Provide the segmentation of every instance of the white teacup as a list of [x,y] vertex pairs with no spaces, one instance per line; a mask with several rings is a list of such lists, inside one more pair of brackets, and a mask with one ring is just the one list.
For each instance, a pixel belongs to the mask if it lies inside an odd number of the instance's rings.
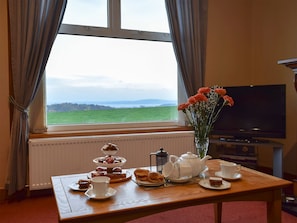
[[96,196],[105,196],[105,195],[108,191],[110,180],[110,178],[105,176],[98,176],[91,179],[91,183],[93,192]]
[[241,166],[240,164],[233,163],[227,162],[225,163],[221,163],[220,165],[221,169],[221,173],[223,177],[229,178],[233,178],[240,172]]

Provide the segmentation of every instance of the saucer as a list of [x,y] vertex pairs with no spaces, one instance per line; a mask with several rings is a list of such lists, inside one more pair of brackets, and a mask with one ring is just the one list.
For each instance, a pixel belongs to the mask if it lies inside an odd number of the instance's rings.
[[241,178],[241,174],[240,173],[236,173],[233,177],[229,178],[231,177],[225,177],[223,176],[221,171],[217,171],[219,172],[215,172],[215,175],[218,177],[220,177],[227,180],[237,180]]
[[169,181],[175,183],[184,183],[188,182],[193,178],[191,177],[183,177],[176,179],[172,179],[168,178]]
[[85,193],[85,195],[91,199],[93,199],[100,200],[109,198],[115,195],[117,191],[114,189],[110,187],[109,186],[108,191],[106,194],[102,196],[103,195],[99,196],[95,196],[97,195],[93,193],[93,189],[92,188],[88,189]]
[[211,186],[209,182],[209,179],[203,179],[199,181],[199,185],[200,185],[205,188],[209,189],[218,190],[223,190],[231,188],[231,183],[223,180],[222,183],[222,185],[217,187]]
[[75,191],[86,191],[89,189],[87,188],[82,188],[84,189],[79,188],[79,184],[76,182],[74,182],[70,184],[69,187],[70,188]]

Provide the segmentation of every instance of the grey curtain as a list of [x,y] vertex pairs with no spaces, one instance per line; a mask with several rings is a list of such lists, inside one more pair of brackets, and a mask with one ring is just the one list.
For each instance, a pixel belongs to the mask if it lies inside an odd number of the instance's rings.
[[8,0],[8,5],[10,36],[11,75],[12,87],[12,96],[10,96],[10,101],[13,106],[13,113],[11,131],[11,147],[9,153],[9,163],[6,186],[8,191],[8,195],[11,195],[18,191],[24,189],[27,183],[28,157],[28,144],[27,144],[29,132],[28,119],[28,108],[33,100],[42,78],[49,55],[63,17],[67,2],[67,0]]
[[205,84],[206,45],[207,33],[208,1],[209,0],[165,0],[166,7],[172,41],[176,58],[186,90],[187,95],[189,96],[197,93],[197,89]]

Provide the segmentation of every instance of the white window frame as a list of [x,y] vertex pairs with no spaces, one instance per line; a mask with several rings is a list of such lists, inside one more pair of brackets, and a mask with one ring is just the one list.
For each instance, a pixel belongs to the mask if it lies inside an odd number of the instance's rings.
[[[143,128],[176,127],[184,124],[184,116],[179,113],[178,117],[178,121],[161,122],[129,123],[102,124],[60,125],[53,125],[47,126],[46,121],[46,107],[45,86],[46,88],[45,78],[43,78],[43,82],[36,97],[30,108],[32,115],[30,118],[31,133],[55,132],[62,131],[77,131],[90,130],[131,129]],[[108,4],[107,28],[102,27],[86,26],[79,25],[61,24],[59,31],[59,34],[77,35],[86,36],[117,38],[153,41],[171,42],[171,37],[169,33],[154,32],[133,30],[125,29],[121,29],[121,17],[120,0],[107,0]],[[186,100],[186,95],[184,86],[179,74],[178,75],[178,103]]]

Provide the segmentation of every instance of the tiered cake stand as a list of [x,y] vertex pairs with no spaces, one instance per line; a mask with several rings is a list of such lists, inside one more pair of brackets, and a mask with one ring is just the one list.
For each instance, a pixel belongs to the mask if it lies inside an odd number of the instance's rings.
[[[96,165],[97,166],[96,170],[90,172],[89,178],[91,178],[94,176],[107,176],[111,178],[110,183],[114,183],[126,181],[131,179],[131,173],[121,168],[125,165],[125,164],[127,160],[123,157],[116,156],[116,154],[119,150],[117,146],[109,143],[109,144],[104,145],[101,149],[102,153],[103,152],[104,156],[93,159],[93,161]],[[113,150],[109,149],[108,145],[113,145],[112,149]]]

